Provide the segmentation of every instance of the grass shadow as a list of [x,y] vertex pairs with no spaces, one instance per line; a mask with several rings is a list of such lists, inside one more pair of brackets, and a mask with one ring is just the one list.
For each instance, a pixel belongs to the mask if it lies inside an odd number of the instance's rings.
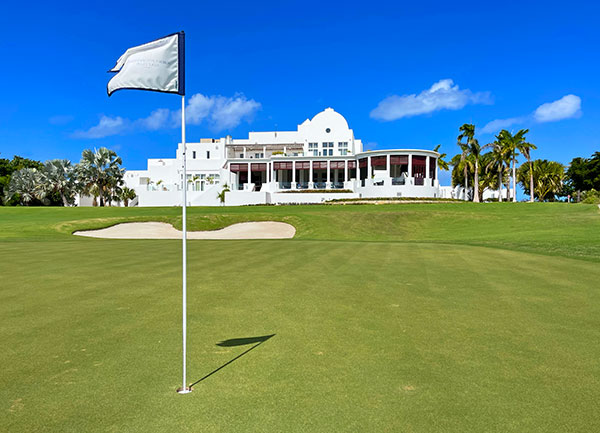
[[198,380],[194,382],[189,385],[190,388],[203,381],[243,356],[256,348],[262,344],[269,339],[277,334],[271,334],[269,335],[255,337],[239,338],[225,340],[218,343],[215,345],[222,347],[231,347],[242,346],[252,344],[253,346],[243,352],[219,367]]

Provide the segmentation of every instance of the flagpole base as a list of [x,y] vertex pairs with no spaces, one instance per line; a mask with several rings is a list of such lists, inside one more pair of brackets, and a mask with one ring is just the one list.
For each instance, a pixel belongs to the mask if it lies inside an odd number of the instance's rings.
[[177,389],[177,393],[180,394],[187,394],[192,392],[192,388],[191,387],[181,388],[181,387]]

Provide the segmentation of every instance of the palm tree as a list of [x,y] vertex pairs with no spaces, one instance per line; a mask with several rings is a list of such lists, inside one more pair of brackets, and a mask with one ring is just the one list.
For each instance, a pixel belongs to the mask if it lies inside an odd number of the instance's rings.
[[[479,163],[482,148],[479,144],[478,140],[474,138],[475,132],[475,126],[472,124],[464,124],[459,129],[461,132],[457,138],[459,145],[463,151],[462,158],[466,159],[470,154],[473,158],[474,164],[474,193],[473,202],[480,202],[479,185]],[[467,178],[467,168],[465,165],[465,182]],[[466,143],[462,143],[463,138],[466,138]]]
[[474,162],[474,196],[473,201],[477,203],[481,202],[480,201],[479,180],[479,164],[481,157],[481,151],[482,149],[477,139],[473,138],[469,144],[469,153],[472,158]]
[[497,166],[496,157],[493,152],[486,152],[488,153],[481,154],[479,164],[480,164],[479,187],[479,193],[481,198],[483,198],[483,192],[487,189],[497,189],[499,184],[499,177],[497,177]]
[[94,184],[85,192],[83,192],[87,195],[92,195],[93,199],[92,204],[93,208],[98,206],[98,198],[100,194],[98,185]]
[[530,167],[530,202],[534,202],[535,197],[534,194],[534,186],[533,171],[531,157],[531,151],[537,149],[537,148],[534,144],[526,142],[522,142],[519,147],[519,151],[525,156]]
[[502,202],[503,198],[502,196],[503,176],[505,169],[505,165],[509,165],[509,152],[502,138],[501,134],[498,134],[495,141],[483,147],[492,147],[491,158],[485,168],[487,170],[492,169],[496,169],[498,174],[498,184],[499,202]]
[[467,163],[468,153],[468,148],[465,146],[461,146],[462,152],[459,156],[459,165],[463,168],[464,190],[465,201],[469,200],[468,188],[469,164]]
[[439,152],[440,144],[439,144],[432,150],[439,153],[439,156],[437,160],[437,164],[440,169],[447,171],[449,170],[449,163],[444,159],[448,156],[447,155],[446,153],[441,153]]
[[123,202],[125,207],[128,207],[129,203],[129,201],[135,199],[137,195],[135,190],[127,187],[123,187],[119,198]]
[[[464,187],[467,181],[464,176],[465,172],[465,167],[467,166],[467,162],[464,160],[463,155],[460,153],[451,158],[449,163],[453,168],[451,173],[452,187],[460,185]],[[465,190],[465,200],[468,200],[466,192],[466,187]]]
[[[461,157],[461,161],[465,161],[469,154],[469,149],[470,141],[474,139],[475,130],[475,126],[472,124],[463,124],[459,129],[460,133],[457,138],[457,145],[461,148],[462,152]],[[465,194],[465,200],[468,200],[467,194],[468,186],[468,164],[464,164]],[[466,143],[461,142],[466,137]]]
[[73,202],[75,170],[70,161],[65,159],[55,159],[47,161],[44,165],[44,169],[41,173],[41,194],[46,195],[54,193],[58,193],[60,196],[64,206],[67,206]]
[[[546,200],[550,194],[549,199],[554,200],[554,196],[560,192],[562,188],[565,175],[565,169],[563,165],[557,162],[553,161],[542,160],[538,165],[539,180],[538,183],[539,196]],[[534,169],[534,175],[536,170]]]
[[501,130],[499,134],[500,139],[506,147],[510,158],[512,163],[512,178],[513,182],[512,195],[512,201],[516,203],[516,161],[518,152],[525,142],[525,135],[530,131],[527,129],[521,129],[513,136],[509,131],[505,130]]
[[526,192],[530,186],[531,176],[534,180],[534,190],[528,192],[537,195],[539,201],[550,200],[554,200],[554,196],[562,191],[563,182],[565,178],[565,170],[563,165],[555,161],[541,160],[535,160],[530,164],[524,164],[519,167],[519,181]]
[[124,170],[120,166],[122,162],[121,158],[113,151],[104,147],[94,151],[88,149],[83,151],[81,161],[77,167],[79,186],[80,191],[85,194],[92,194],[94,198],[99,197],[99,205],[103,207],[108,199],[109,204],[118,194],[120,186],[123,184],[123,178]]
[[497,170],[498,174],[498,198],[499,202],[502,202],[502,171],[504,162],[499,151],[499,147],[497,142],[493,142],[485,145],[484,147],[491,147],[493,151],[489,153],[490,157],[488,162],[484,168],[485,172],[493,170]]
[[217,194],[217,198],[219,199],[221,204],[224,205],[225,203],[225,194],[228,192],[230,192],[229,186],[226,184],[224,184],[221,192]]
[[[474,174],[475,162],[472,155],[463,156],[463,154],[457,154],[451,159],[450,164],[454,167],[451,174],[452,180],[452,185],[455,186],[460,185],[464,187],[468,184],[474,185]],[[465,188],[465,200],[470,200],[472,197]],[[465,171],[468,177],[464,177]],[[474,187],[470,189],[474,191]]]
[[5,198],[6,203],[16,195],[22,204],[29,206],[35,199],[40,197],[39,192],[40,178],[40,174],[38,170],[34,168],[22,168],[12,174]]
[[106,192],[107,190],[106,198],[108,206],[112,206],[112,201],[119,201],[121,198],[122,190],[121,186],[123,183],[122,178],[114,177],[110,177],[108,183],[107,181],[107,185]]
[[504,157],[504,163],[509,172],[509,174],[506,179],[505,185],[507,192],[507,201],[511,201],[511,191],[510,184],[512,177],[510,173],[511,162],[513,158],[513,150],[511,142],[512,135],[506,130],[501,130],[496,136],[496,140],[498,144],[499,151]]

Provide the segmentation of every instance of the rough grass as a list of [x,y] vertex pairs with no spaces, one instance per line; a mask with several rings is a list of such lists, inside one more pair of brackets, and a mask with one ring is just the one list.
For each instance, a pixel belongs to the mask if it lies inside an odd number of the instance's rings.
[[[0,432],[53,432],[274,431],[297,432],[367,431],[530,432],[599,430],[600,359],[600,213],[595,206],[548,204],[455,204],[439,204],[217,208],[191,208],[188,221],[193,229],[217,229],[235,222],[264,220],[287,221],[298,228],[293,240],[189,241],[189,384],[228,364],[194,386],[194,393],[182,397],[173,391],[180,385],[180,241],[106,240],[70,236],[73,230],[103,227],[125,221],[165,221],[180,227],[180,208],[103,209],[0,208],[0,315],[1,319]],[[276,335],[230,363],[226,364],[253,346],[217,346],[222,340]]]

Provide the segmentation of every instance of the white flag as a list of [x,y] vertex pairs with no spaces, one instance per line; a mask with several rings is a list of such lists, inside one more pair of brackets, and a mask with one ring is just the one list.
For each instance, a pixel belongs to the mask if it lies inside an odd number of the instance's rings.
[[123,89],[137,89],[180,94],[185,95],[184,58],[184,32],[179,32],[142,45],[130,48],[118,59],[116,65],[109,71],[118,73],[108,82],[107,91],[109,96],[115,91]]

